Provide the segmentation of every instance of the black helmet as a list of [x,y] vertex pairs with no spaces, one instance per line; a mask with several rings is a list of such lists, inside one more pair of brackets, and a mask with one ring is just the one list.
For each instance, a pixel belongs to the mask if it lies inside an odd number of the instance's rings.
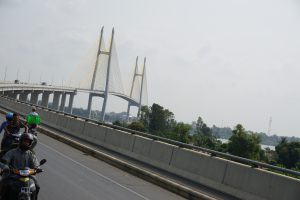
[[[19,141],[20,141],[19,145],[22,151],[23,150],[25,151],[30,149],[32,145],[34,139],[32,134],[28,133],[23,133],[21,136]],[[23,142],[25,140],[29,140],[30,142],[28,145]]]

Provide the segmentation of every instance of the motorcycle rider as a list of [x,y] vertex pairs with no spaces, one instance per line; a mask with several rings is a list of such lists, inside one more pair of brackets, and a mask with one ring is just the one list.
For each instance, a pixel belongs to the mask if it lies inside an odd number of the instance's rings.
[[31,110],[32,112],[27,115],[26,118],[26,124],[28,127],[28,132],[32,134],[34,138],[34,139],[32,146],[32,150],[35,147],[38,141],[37,137],[37,133],[36,131],[37,127],[40,122],[40,117],[36,111],[36,107],[34,106],[32,106],[32,110]]
[[13,119],[10,121],[8,123],[4,128],[5,131],[4,136],[1,143],[1,150],[5,149],[6,147],[10,145],[11,141],[11,139],[10,135],[13,134],[18,133],[22,127],[23,128],[24,128],[26,134],[28,131],[28,127],[21,122],[17,113],[14,113],[13,115]]
[[37,126],[40,122],[40,117],[36,111],[36,107],[34,105],[32,108],[32,112],[27,115],[26,118],[26,125],[28,126],[29,130],[29,132],[35,135],[36,135],[36,131],[34,130],[38,127]]
[[[1,181],[1,191],[0,191],[2,199],[7,199],[7,195],[10,194],[10,188],[14,187],[14,185],[13,184],[17,177],[13,174],[9,174],[10,170],[8,166],[9,166],[13,169],[24,169],[28,168],[32,169],[36,169],[40,166],[38,160],[35,155],[30,149],[33,142],[33,138],[32,134],[28,133],[23,133],[20,139],[19,147],[11,150],[6,153],[1,160],[0,166],[2,169],[3,173],[3,177]],[[32,180],[35,182],[36,188],[36,193],[34,196],[37,198],[40,188],[35,178],[36,177],[31,176]]]
[[32,111],[29,115],[39,116],[38,115],[37,111],[36,113],[37,110],[35,106],[32,106]]
[[7,113],[6,116],[6,121],[3,122],[0,127],[0,133],[1,135],[3,128],[4,130],[4,127],[8,125],[9,121],[11,121],[13,118],[13,113]]

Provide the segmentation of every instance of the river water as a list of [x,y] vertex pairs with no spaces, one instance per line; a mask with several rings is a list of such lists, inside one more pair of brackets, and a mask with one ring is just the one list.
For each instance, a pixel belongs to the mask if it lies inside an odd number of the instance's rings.
[[[270,148],[271,150],[275,151],[275,146],[268,145],[260,144],[262,149]],[[217,139],[223,143],[227,143],[230,141],[226,139],[224,139],[219,138]]]

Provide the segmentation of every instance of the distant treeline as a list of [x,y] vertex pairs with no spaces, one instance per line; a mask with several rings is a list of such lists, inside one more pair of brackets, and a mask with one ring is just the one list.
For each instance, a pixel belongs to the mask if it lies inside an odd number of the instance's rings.
[[[247,131],[258,135],[261,139],[261,144],[273,146],[275,146],[279,144],[281,140],[282,136],[273,135],[269,136],[265,133],[255,133],[251,131]],[[217,138],[228,139],[232,136],[232,129],[228,127],[221,128],[214,125],[213,124],[212,131],[213,133]],[[291,137],[284,136],[287,140],[289,142],[300,142],[300,138],[294,137],[295,136]]]
[[[268,136],[264,133],[255,133],[251,131],[247,131],[241,124],[237,124],[233,129],[227,127],[223,128],[220,128],[216,126],[209,127],[200,116],[192,124],[188,124],[176,121],[173,112],[155,103],[151,106],[142,106],[140,113],[139,118],[133,118],[127,123],[125,112],[119,113],[106,113],[105,120],[107,122],[112,122],[115,126],[120,126],[158,136],[188,144],[198,146],[233,155],[263,162],[277,166],[299,171],[300,169],[300,139],[293,137]],[[80,108],[74,108],[72,113],[82,116],[87,116],[87,110]],[[100,120],[101,111],[92,111],[91,116],[93,119]],[[275,146],[275,150],[271,150],[270,148],[262,149],[260,144],[270,145]],[[228,139],[228,143],[222,143],[218,138]]]
[[[108,112],[110,113],[106,113],[105,117],[105,121],[108,122],[113,123],[115,121],[125,121],[126,119],[126,112],[117,113],[113,112]],[[73,108],[72,114],[80,116],[84,117],[87,117],[88,114],[86,109],[80,108]],[[96,110],[92,110],[91,113],[91,118],[96,120],[100,120],[101,115],[101,111]],[[131,116],[130,118],[130,122],[131,120],[135,120],[137,119]]]
[[[269,136],[265,133],[257,133],[250,131],[247,132],[257,135],[261,138],[261,144],[273,146],[275,146],[279,144],[281,140],[282,136],[273,135]],[[226,139],[228,140],[233,134],[232,131],[233,131],[230,127],[225,127],[221,128],[214,125],[213,125],[211,129],[212,130],[212,134],[216,136],[217,138]],[[113,112],[109,112],[111,113],[106,113],[105,120],[107,122],[108,122],[112,123],[116,121],[125,122],[126,118],[126,112],[117,113]],[[73,114],[85,117],[87,116],[87,110],[82,108],[73,108]],[[91,118],[96,120],[100,120],[101,112],[102,111],[92,110],[91,114]],[[300,142],[300,138],[294,137],[290,137],[284,136],[287,140],[289,142]],[[192,134],[195,132],[193,124],[192,124],[190,132]],[[132,119],[132,117],[130,121],[134,121],[137,120],[136,118]]]

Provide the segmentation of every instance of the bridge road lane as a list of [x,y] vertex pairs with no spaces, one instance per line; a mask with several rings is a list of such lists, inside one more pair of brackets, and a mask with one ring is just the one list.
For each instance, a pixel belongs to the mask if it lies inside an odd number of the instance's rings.
[[[46,158],[47,162],[42,168],[46,171],[36,176],[41,187],[39,198],[41,200],[59,199],[64,200],[97,200],[101,199],[106,200],[121,200],[125,199],[132,200],[150,199],[152,200],[157,199],[179,200],[184,198],[179,196],[127,173],[109,165],[108,164],[90,156],[83,154],[82,152],[53,139],[41,134],[38,135],[39,141],[35,149],[37,156],[39,160]],[[4,119],[1,115],[0,120],[2,123]]]

